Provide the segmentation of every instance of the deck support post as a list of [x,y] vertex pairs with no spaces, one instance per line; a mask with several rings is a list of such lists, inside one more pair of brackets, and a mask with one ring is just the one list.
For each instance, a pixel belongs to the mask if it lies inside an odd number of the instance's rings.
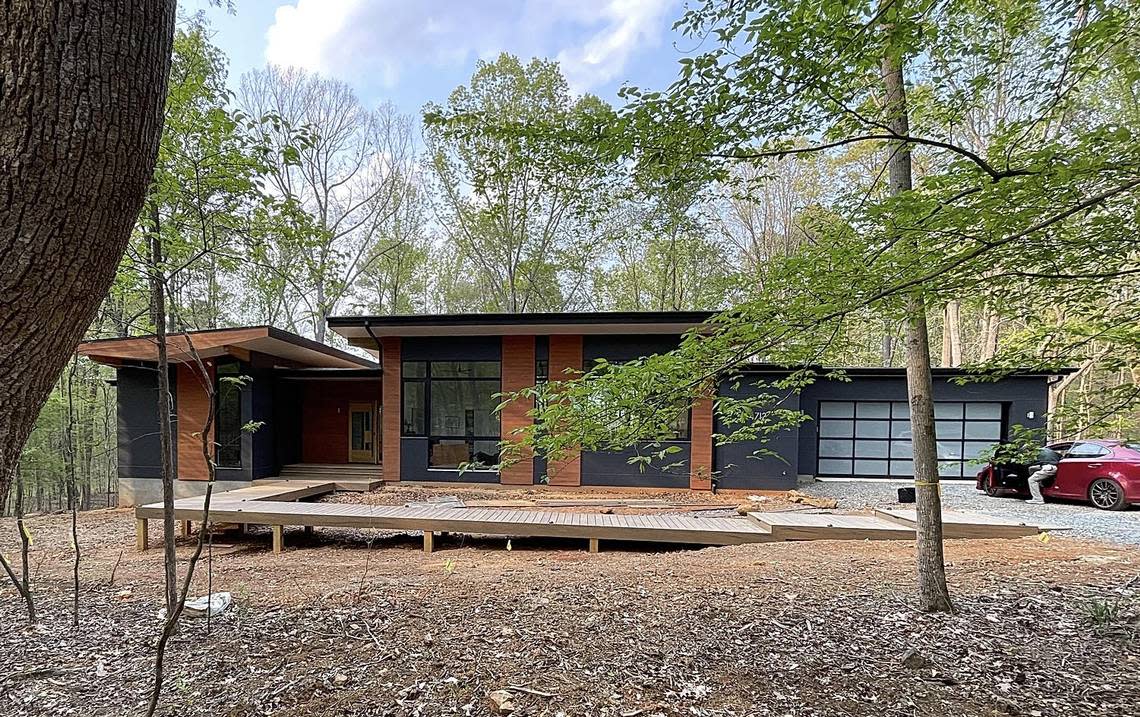
[[190,538],[192,530],[192,526],[191,521],[187,520],[179,521],[179,529],[180,537],[185,538]]
[[142,552],[147,550],[149,539],[149,521],[145,518],[136,518],[136,546],[138,551]]
[[270,527],[272,531],[273,553],[280,554],[283,550],[283,526],[279,525],[274,525]]
[[589,553],[598,553],[600,549],[599,539],[595,538],[589,538]]
[[306,525],[303,529],[305,537],[311,537],[314,532],[314,528],[310,525]]
[[435,535],[433,531],[425,530],[423,533],[423,549],[425,553],[429,554],[434,551],[434,539]]

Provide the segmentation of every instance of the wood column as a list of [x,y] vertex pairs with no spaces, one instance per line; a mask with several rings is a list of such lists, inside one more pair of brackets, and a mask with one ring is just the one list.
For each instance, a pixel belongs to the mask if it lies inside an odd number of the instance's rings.
[[[209,469],[203,456],[200,435],[210,411],[210,400],[204,380],[214,382],[214,367],[210,362],[204,362],[210,377],[203,379],[197,365],[176,364],[176,387],[177,443],[176,474],[178,479],[190,481],[205,481],[209,479]],[[212,424],[210,432],[210,455],[214,454],[214,428]]]
[[[502,336],[502,367],[501,390],[504,394],[535,386],[535,336]],[[521,437],[517,432],[531,425],[533,420],[529,413],[535,404],[532,399],[519,399],[505,405],[500,414],[500,434],[502,441],[521,443]],[[522,446],[516,461],[500,470],[500,483],[508,485],[532,485],[534,478],[533,451],[527,446]]]
[[381,341],[382,386],[381,390],[382,406],[381,430],[382,452],[382,477],[387,482],[398,482],[400,478],[400,453],[402,401],[402,386],[401,382],[402,362],[401,341],[400,337],[384,337]]
[[705,398],[696,402],[691,410],[690,447],[690,490],[711,490],[712,486],[711,476],[713,465],[713,399]]
[[[551,335],[549,339],[549,380],[553,382],[572,378],[565,373],[566,369],[582,370],[583,364],[582,335]],[[581,457],[579,451],[573,451],[557,461],[548,461],[547,472],[550,486],[579,486],[581,482]]]

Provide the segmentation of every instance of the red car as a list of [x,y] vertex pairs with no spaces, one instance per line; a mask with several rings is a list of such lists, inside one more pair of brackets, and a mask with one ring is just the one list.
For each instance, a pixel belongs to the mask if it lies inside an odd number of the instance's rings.
[[[1140,443],[1116,440],[1084,440],[1050,444],[1048,448],[1061,455],[1056,478],[1041,490],[1045,500],[1058,499],[1087,502],[1098,508],[1106,510],[1123,510],[1131,504],[1140,504]],[[1006,490],[1012,491],[1020,497],[1029,497],[1024,467],[1016,467],[987,465],[977,476],[977,487],[991,495],[997,495]]]

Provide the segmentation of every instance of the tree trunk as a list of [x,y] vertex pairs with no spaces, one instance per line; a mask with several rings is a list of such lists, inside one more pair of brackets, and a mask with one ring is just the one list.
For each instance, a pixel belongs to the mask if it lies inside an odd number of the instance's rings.
[[1000,316],[987,307],[985,313],[985,317],[983,339],[980,358],[983,361],[988,361],[992,359],[997,355],[998,348],[1001,320]]
[[[911,291],[907,298],[907,317],[905,328],[907,385],[910,404],[917,517],[916,544],[919,597],[919,609],[928,612],[952,610],[945,576],[942,523],[935,429],[929,339],[923,290],[921,286]],[[908,109],[901,61],[888,52],[881,63],[888,113],[888,124],[893,133],[902,136],[909,136]],[[910,147],[902,142],[892,142],[889,164],[889,187],[892,195],[899,195],[912,190]]]
[[945,366],[956,367],[961,366],[963,360],[962,351],[961,328],[961,306],[958,300],[950,300],[945,307],[945,319],[949,348],[949,361]]
[[150,259],[149,264],[152,312],[157,352],[157,413],[159,420],[159,432],[163,509],[163,534],[165,589],[167,614],[171,614],[175,608],[177,596],[174,503],[174,490],[175,470],[173,458],[171,421],[171,399],[166,327],[167,317],[165,295],[162,246],[157,208],[153,212],[150,239]]
[[171,53],[175,0],[15,0],[0,4],[0,198],[0,394],[0,493],[8,489],[15,464],[40,409],[106,293],[124,250],[155,164]]

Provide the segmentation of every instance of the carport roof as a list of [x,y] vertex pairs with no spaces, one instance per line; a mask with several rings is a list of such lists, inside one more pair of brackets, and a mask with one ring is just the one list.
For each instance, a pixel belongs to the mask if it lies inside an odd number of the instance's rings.
[[[169,361],[181,363],[192,361],[191,346],[202,359],[226,355],[248,358],[250,352],[257,352],[280,360],[289,367],[368,369],[380,368],[375,362],[271,326],[255,326],[172,333],[167,338]],[[78,353],[100,363],[118,365],[127,362],[157,362],[157,338],[152,334],[143,336],[94,340],[81,343],[77,349]]]

